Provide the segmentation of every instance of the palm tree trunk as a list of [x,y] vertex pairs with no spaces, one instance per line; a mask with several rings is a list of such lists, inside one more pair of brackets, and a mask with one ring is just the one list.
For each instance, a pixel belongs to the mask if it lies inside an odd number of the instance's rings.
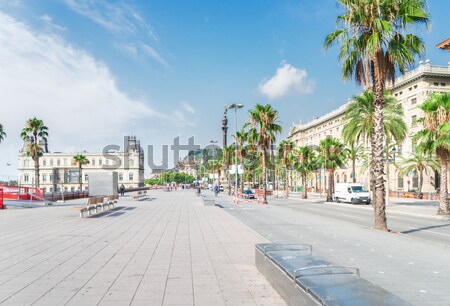
[[[241,181],[240,182],[241,193],[243,193],[244,189],[244,180],[245,174],[243,173],[240,177]],[[243,159],[241,156],[240,161],[240,163],[243,167]]]
[[307,199],[307,195],[306,180],[306,172],[303,172],[302,174],[303,192],[302,199]]
[[448,166],[448,161],[447,163],[448,154],[444,154],[447,152],[441,152],[444,150],[440,150],[440,152],[437,152],[440,165],[441,173],[440,189],[439,196],[439,206],[437,214],[440,215],[446,215],[450,213],[449,205],[447,201],[448,191],[447,184],[448,176],[447,178]]
[[268,204],[267,199],[267,178],[266,159],[266,153],[264,148],[263,147],[262,158],[262,163],[263,169],[262,174],[263,178],[263,192],[262,196],[263,196],[262,204]]
[[80,188],[80,192],[82,192],[82,167],[80,163],[79,168],[79,180]]
[[286,167],[285,172],[285,179],[286,193],[286,197],[289,197],[289,175]]
[[39,158],[37,155],[34,161],[35,163],[35,187],[38,188],[39,188],[39,179],[40,173],[39,162]]
[[[385,208],[385,193],[384,174],[383,151],[384,138],[383,129],[384,87],[384,81],[382,77],[382,69],[379,64],[378,58],[375,56],[373,61],[375,74],[374,87],[374,115],[375,119],[374,130],[374,138],[372,150],[373,154],[373,169],[375,180],[375,229],[386,231],[388,231]],[[378,56],[382,56],[379,53]]]
[[423,188],[423,171],[422,169],[419,173],[419,177],[418,196],[419,199],[423,199],[422,186]]
[[352,159],[352,182],[355,183],[356,183],[356,180],[355,173],[356,175],[355,171],[356,173],[355,168],[355,159]]
[[334,170],[332,169],[328,169],[328,183],[327,198],[327,202],[333,202],[332,193],[333,193],[334,177]]

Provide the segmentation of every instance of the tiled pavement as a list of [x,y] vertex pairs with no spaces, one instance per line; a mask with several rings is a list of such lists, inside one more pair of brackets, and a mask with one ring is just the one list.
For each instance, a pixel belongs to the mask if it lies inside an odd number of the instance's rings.
[[176,191],[172,192],[150,191],[150,198],[142,201],[132,201],[127,198],[121,198],[117,209],[88,218],[79,218],[75,201],[66,205],[28,209],[9,209],[0,211],[0,304],[5,305],[220,305],[285,305],[284,302],[257,270],[254,264],[254,244],[267,240],[217,207],[205,207],[192,191]]

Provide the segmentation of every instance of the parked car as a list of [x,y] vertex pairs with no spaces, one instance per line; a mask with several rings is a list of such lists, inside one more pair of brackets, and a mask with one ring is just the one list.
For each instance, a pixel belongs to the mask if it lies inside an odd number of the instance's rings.
[[255,193],[253,191],[249,190],[244,190],[243,194],[243,198],[250,199],[255,199]]
[[359,203],[371,204],[371,199],[368,191],[364,189],[363,185],[356,183],[337,183],[335,187],[334,198],[335,202],[346,202],[354,204]]

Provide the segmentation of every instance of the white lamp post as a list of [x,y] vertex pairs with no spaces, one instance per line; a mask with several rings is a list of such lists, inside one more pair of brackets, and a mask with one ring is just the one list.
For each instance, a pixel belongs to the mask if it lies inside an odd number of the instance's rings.
[[218,141],[211,140],[210,143],[212,144],[213,148],[213,155],[212,170],[213,170],[212,173],[212,183],[214,189],[215,177],[215,171],[214,167],[215,155],[215,143],[216,145]]

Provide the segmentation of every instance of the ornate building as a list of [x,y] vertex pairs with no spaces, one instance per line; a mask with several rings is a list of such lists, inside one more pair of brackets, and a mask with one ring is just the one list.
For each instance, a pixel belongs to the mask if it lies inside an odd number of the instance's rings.
[[[395,149],[397,163],[410,155],[415,145],[411,137],[422,127],[416,121],[422,116],[421,111],[418,107],[434,92],[450,92],[450,63],[446,66],[434,66],[428,61],[420,62],[417,68],[396,78],[394,85],[388,83],[388,88],[393,96],[401,102],[404,109],[405,119],[408,129],[407,138]],[[330,112],[303,124],[293,125],[287,138],[292,140],[299,146],[318,146],[321,140],[327,137],[334,137],[342,140],[343,119],[348,102],[340,107]],[[388,174],[389,188],[390,192],[417,190],[418,186],[418,173],[410,173],[402,176],[393,163],[389,163]],[[317,190],[327,187],[326,176],[322,170],[313,174],[308,183],[308,187],[313,187]],[[369,176],[368,171],[361,171],[366,160],[358,160],[356,167],[356,181],[369,187]],[[346,168],[335,170],[335,182],[351,182],[351,168],[348,164]],[[439,176],[435,173],[430,173],[424,177],[423,192],[435,192],[434,186]]]

